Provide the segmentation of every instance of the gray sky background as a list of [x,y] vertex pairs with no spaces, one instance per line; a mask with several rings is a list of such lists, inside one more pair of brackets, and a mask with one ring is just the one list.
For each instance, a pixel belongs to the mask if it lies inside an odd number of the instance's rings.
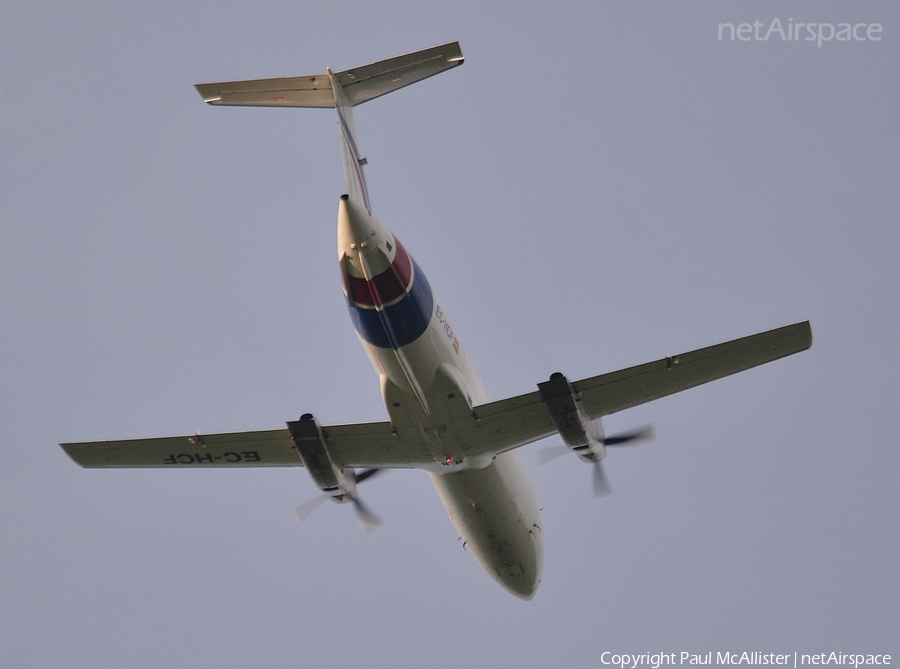
[[[889,653],[900,663],[900,455],[898,451],[900,270],[897,201],[900,154],[900,8],[891,0],[617,2],[613,3],[381,3],[15,2],[4,4],[0,38],[0,664],[11,667],[448,667],[599,666],[599,653],[744,651]],[[346,316],[336,265],[335,217],[343,183],[334,114],[328,111],[209,108],[191,87],[196,82],[316,73],[355,66],[456,39],[462,44],[465,66],[359,108],[356,114],[374,211],[396,233],[428,274],[494,398],[530,391],[553,371],[584,377],[809,318],[815,341],[809,352],[606,419],[608,433],[655,421],[656,443],[611,453],[606,468],[615,494],[598,502],[590,494],[590,469],[571,457],[537,468],[534,445],[521,450],[542,504],[547,548],[543,582],[533,602],[521,602],[498,587],[464,551],[425,474],[401,470],[365,485],[366,499],[387,522],[374,534],[359,532],[349,509],[328,504],[300,528],[289,512],[316,492],[305,470],[85,471],[70,462],[56,442],[279,427],[309,410],[326,423],[384,419],[378,384]],[[883,24],[880,42],[717,41],[718,22],[781,21]]]

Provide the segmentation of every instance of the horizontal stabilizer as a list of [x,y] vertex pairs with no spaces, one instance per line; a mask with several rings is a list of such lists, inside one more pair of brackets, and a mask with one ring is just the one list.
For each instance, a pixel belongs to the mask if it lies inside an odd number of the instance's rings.
[[[458,42],[447,44],[384,60],[334,74],[351,106],[355,106],[422,80],[462,64],[463,58]],[[201,84],[195,86],[206,103],[217,105],[334,108],[335,102],[331,82],[327,73],[317,75]]]

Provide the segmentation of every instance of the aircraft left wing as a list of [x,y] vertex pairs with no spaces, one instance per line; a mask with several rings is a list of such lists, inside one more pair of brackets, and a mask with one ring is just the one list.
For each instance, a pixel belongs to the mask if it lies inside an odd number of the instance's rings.
[[[272,467],[303,466],[287,428],[269,430],[140,439],[71,443],[60,444],[64,451],[79,465],[86,468]],[[388,421],[323,426],[331,454],[344,466],[365,467],[413,467],[434,462],[427,446],[415,434],[395,430]]]
[[202,466],[207,467],[262,466],[302,466],[287,429],[272,430],[125,440],[67,443],[60,444],[64,451],[79,465],[86,468],[154,468]]

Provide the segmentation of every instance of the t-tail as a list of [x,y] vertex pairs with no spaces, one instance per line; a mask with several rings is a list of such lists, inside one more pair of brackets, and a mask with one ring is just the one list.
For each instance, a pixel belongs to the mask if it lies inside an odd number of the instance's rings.
[[463,58],[458,42],[447,44],[384,60],[356,68],[334,73],[329,67],[325,74],[292,77],[199,84],[195,87],[206,102],[213,105],[248,106],[336,108],[347,192],[353,202],[371,211],[363,170],[366,161],[360,153],[352,111],[353,107],[462,64]]

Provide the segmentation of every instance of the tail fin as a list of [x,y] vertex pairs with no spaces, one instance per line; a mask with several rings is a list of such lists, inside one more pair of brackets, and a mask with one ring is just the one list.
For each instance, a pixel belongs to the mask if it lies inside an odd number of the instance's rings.
[[389,59],[334,74],[329,68],[326,74],[294,77],[199,84],[195,86],[205,102],[214,105],[288,107],[337,108],[347,192],[351,199],[370,210],[362,167],[366,161],[360,157],[352,112],[353,107],[427,78],[462,64],[464,59],[457,41]]
[[352,105],[337,78],[329,69],[328,74],[332,87],[334,103],[337,113],[343,165],[347,193],[351,201],[362,206],[371,213],[366,183],[363,170],[366,160],[360,156],[354,120],[352,110]]

